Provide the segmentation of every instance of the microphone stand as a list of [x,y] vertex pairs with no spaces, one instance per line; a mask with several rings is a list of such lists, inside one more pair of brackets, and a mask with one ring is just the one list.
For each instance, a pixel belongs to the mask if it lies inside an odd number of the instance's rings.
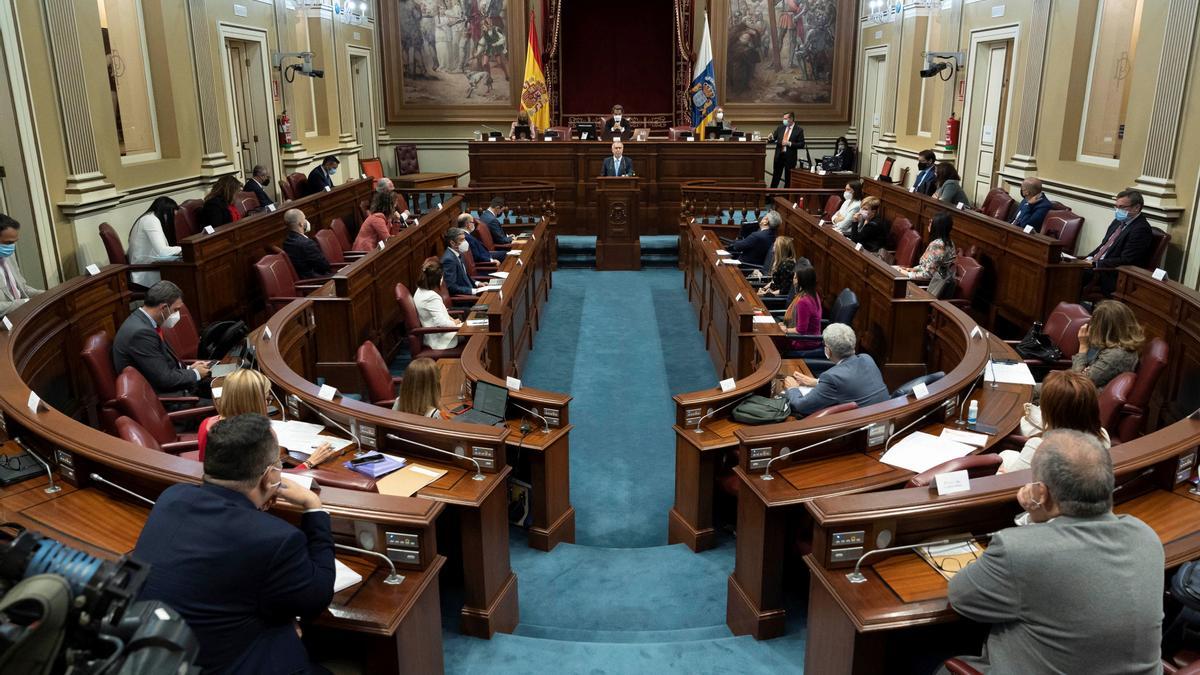
[[533,415],[543,422],[543,434],[549,434],[550,432],[549,424],[547,419],[533,410],[520,405],[509,400],[509,403],[518,409]]
[[324,421],[347,434],[356,444],[358,449],[355,454],[356,457],[367,454],[359,437],[348,429],[330,418],[300,397],[293,395],[296,400],[313,412]]
[[911,550],[923,547],[944,545],[954,543],[951,539],[943,539],[941,540],[901,546],[889,547],[877,549],[864,553],[857,561],[853,572],[846,574],[847,580],[854,584],[860,584],[867,581],[866,577],[860,572],[860,567],[863,561],[874,554],[888,552],[907,550]]
[[286,407],[273,391],[273,387],[269,387],[268,392],[270,396],[280,407],[280,413],[282,421],[286,423],[288,421],[287,418]]
[[94,472],[89,475],[92,480],[99,482],[114,488],[147,504],[152,507],[155,505],[155,501],[149,499],[133,491],[106,479]]
[[50,465],[34,452],[22,441],[14,436],[13,440],[28,453],[39,463],[46,469],[48,480],[48,487],[44,488],[44,492],[48,494],[58,493],[62,488],[55,483]]
[[405,581],[405,577],[397,573],[395,566],[392,560],[382,553],[343,544],[335,543],[335,548],[351,551],[376,557],[385,561],[390,569],[389,575],[384,579],[383,583],[389,585],[399,585]]
[[703,421],[717,412],[748,399],[751,394],[744,397],[737,399],[710,411],[697,420],[696,426],[693,430],[694,433],[703,433],[702,429],[700,428]]
[[795,450],[789,451],[785,448],[781,454],[769,460],[765,468],[765,473],[759,478],[766,481],[774,480],[774,477],[769,474],[771,464],[778,460],[819,446],[855,433],[868,430],[872,425],[866,425],[861,427],[847,431],[843,433],[823,440]]
[[987,367],[986,363],[984,369],[972,382],[972,385],[967,391],[960,405],[956,422],[956,426],[965,426],[966,422],[964,416],[964,411],[969,399],[970,395],[981,377],[986,376]]
[[929,417],[935,413],[944,409],[946,403],[939,404],[904,427],[897,432],[893,433],[885,444],[883,453],[886,453],[890,447],[891,443],[901,434]]
[[421,448],[450,456],[457,459],[466,459],[474,464],[476,473],[472,476],[472,480],[479,481],[485,480],[485,476],[481,471],[479,462],[473,458],[465,455],[461,455],[413,440],[401,437],[391,433],[387,433],[385,438],[405,442]]

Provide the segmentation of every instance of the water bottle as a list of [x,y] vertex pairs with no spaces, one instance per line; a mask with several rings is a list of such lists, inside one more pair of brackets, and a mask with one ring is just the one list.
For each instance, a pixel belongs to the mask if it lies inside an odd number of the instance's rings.
[[978,411],[978,400],[971,400],[968,407],[967,421],[968,425],[973,426],[976,424]]

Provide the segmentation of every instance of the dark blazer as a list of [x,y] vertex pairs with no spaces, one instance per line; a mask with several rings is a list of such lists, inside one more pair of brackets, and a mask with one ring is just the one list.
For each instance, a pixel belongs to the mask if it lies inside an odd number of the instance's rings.
[[888,400],[888,390],[883,381],[880,371],[871,357],[865,354],[856,354],[840,361],[820,376],[817,385],[805,396],[796,388],[788,389],[786,393],[794,415],[803,416],[833,405],[855,401],[861,407]]
[[1052,209],[1051,200],[1044,193],[1037,203],[1031,204],[1025,199],[1021,201],[1012,224],[1021,228],[1032,225],[1033,231],[1039,233],[1047,213]]
[[738,254],[739,261],[749,264],[759,266],[764,264],[774,242],[775,234],[771,228],[758,230],[748,237],[736,241],[726,247],[727,252]]
[[451,295],[469,295],[473,293],[474,285],[469,275],[464,263],[456,253],[447,248],[442,255],[441,260],[443,271],[444,282]]
[[317,242],[295,231],[289,230],[283,243],[283,249],[288,255],[300,278],[304,279],[331,274],[331,267]]
[[272,198],[266,192],[263,187],[259,182],[252,177],[246,181],[243,187],[243,191],[254,193],[260,205],[265,207],[266,205],[274,203]]
[[219,227],[234,221],[230,209],[230,204],[221,197],[213,197],[204,201],[196,217],[197,225],[201,228],[208,226]]
[[164,491],[151,511],[132,556],[151,566],[139,599],[161,600],[177,610],[197,637],[200,647],[197,663],[207,673],[306,673],[309,664],[305,650],[293,627],[294,618],[313,619],[325,610],[332,600],[335,566],[329,514],[319,510],[301,515],[299,529],[280,518],[257,509],[244,495],[212,484],[176,484]]
[[871,252],[875,252],[886,246],[886,239],[889,229],[879,216],[877,216],[866,223],[860,223],[857,217],[853,220],[848,238],[855,243],[861,243],[864,249]]
[[804,131],[799,125],[794,123],[791,136],[788,140],[793,144],[788,148],[782,148],[783,137],[786,129],[785,125],[780,124],[771,135],[774,142],[776,151],[785,153],[795,157],[798,150],[805,147]]
[[480,214],[479,218],[489,229],[493,244],[508,244],[512,242],[512,238],[506,235],[500,222],[498,217],[489,210],[485,208]]
[[309,195],[318,193],[323,191],[325,187],[334,187],[332,179],[322,166],[318,165],[309,174],[307,180],[307,192]]
[[[623,116],[621,123],[623,130],[619,135],[623,138],[631,137],[633,132],[633,128],[628,117]],[[604,129],[606,136],[610,136],[614,135],[613,128],[616,124],[615,120],[610,115],[605,122]]]
[[131,365],[141,373],[157,393],[162,394],[194,391],[198,381],[196,371],[184,367],[167,342],[157,334],[153,320],[138,308],[128,316],[116,334],[113,344],[113,364],[117,374]]
[[918,172],[914,184],[914,190],[919,193],[931,196],[935,193],[937,186],[933,166],[923,171]]
[[606,157],[603,163],[602,176],[629,176],[633,174],[632,163],[628,157],[622,156],[620,167],[616,167],[614,157],[610,155]]
[[[1154,240],[1150,225],[1144,215],[1140,214],[1135,218],[1124,225],[1124,230],[1118,237],[1103,260],[1095,261],[1095,268],[1114,268],[1124,265],[1145,266],[1153,252]],[[1113,233],[1124,224],[1115,220],[1110,225],[1099,245],[1087,257],[1094,257]]]

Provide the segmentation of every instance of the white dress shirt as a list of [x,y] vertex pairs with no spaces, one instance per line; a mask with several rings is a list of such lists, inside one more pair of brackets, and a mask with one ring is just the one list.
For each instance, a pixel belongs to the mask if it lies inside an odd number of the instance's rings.
[[[146,213],[136,220],[129,234],[128,258],[131,264],[150,264],[169,261],[179,261],[182,247],[170,245],[165,235],[162,224],[154,214]],[[131,272],[131,277],[134,283],[148,287],[159,281],[162,275],[156,270]]]
[[[437,292],[429,289],[418,288],[413,296],[414,302],[422,327],[455,327],[456,323],[449,314],[442,298]],[[441,350],[454,348],[457,344],[457,334],[453,332],[429,334],[424,336],[424,343],[431,348]]]

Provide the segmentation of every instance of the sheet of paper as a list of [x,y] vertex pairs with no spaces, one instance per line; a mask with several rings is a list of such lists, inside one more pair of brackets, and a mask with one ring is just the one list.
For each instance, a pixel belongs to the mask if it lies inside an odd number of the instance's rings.
[[753,315],[753,324],[772,324],[776,323],[776,319],[769,315]]
[[286,473],[287,472],[281,474],[281,478],[295,484],[307,489],[311,489],[313,481],[313,477],[309,475],[301,475]]
[[1008,364],[997,363],[993,362],[985,368],[985,381],[989,382],[1021,384],[1033,386],[1035,382],[1033,375],[1028,365],[1024,363]]
[[922,432],[913,432],[893,445],[880,459],[883,463],[917,473],[921,473],[952,459],[962,457],[972,452],[974,447]]
[[380,494],[396,496],[410,497],[424,487],[432,483],[448,472],[444,470],[410,463],[403,468],[388,475],[377,481],[377,489]]
[[344,590],[356,584],[361,583],[363,579],[361,575],[345,564],[335,558],[335,568],[334,593]]
[[941,433],[941,437],[953,441],[979,447],[985,446],[988,440],[989,436],[984,434],[948,428],[944,428]]
[[1066,252],[1061,252],[1061,257],[1069,260],[1073,260],[1078,259],[1073,255]]
[[721,256],[729,256],[731,255],[727,250],[721,249],[719,249],[715,251],[716,255]]
[[488,319],[485,318],[481,319],[468,319],[465,324],[470,327],[487,327],[489,322]]
[[489,276],[499,279],[507,279],[510,273],[505,271],[497,271],[489,274]]
[[740,261],[732,258],[721,258],[720,262],[727,265],[732,265],[736,266],[741,264]]

